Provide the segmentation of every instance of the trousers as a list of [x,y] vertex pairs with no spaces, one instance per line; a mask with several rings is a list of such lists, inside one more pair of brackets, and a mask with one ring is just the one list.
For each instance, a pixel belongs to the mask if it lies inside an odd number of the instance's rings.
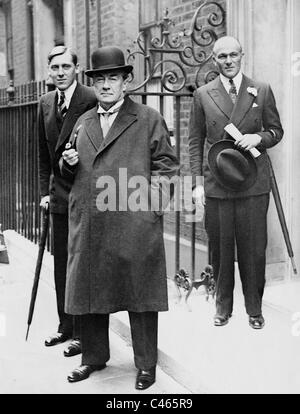
[[59,320],[58,332],[63,333],[70,337],[79,338],[80,332],[80,322],[77,316],[73,316],[65,313],[64,309],[65,299],[66,276],[68,252],[68,214],[56,214],[52,213],[51,216],[52,220],[53,240],[54,270],[55,289],[56,295],[57,309]]
[[205,225],[208,236],[211,252],[211,259],[217,284],[216,289],[216,311],[218,316],[226,316],[232,314],[233,306],[234,274],[235,248],[236,247],[238,265],[245,302],[246,311],[251,317],[261,314],[262,299],[265,285],[265,273],[267,238],[267,214],[269,203],[269,193],[257,196],[237,199],[223,199],[207,198],[205,209]]
[[[158,322],[158,312],[143,312],[139,313],[133,312],[129,312],[132,342],[135,366],[139,369],[147,370],[157,365],[157,344]],[[110,359],[109,334],[109,314],[87,314],[80,316],[80,331],[82,351],[82,365],[103,365]]]

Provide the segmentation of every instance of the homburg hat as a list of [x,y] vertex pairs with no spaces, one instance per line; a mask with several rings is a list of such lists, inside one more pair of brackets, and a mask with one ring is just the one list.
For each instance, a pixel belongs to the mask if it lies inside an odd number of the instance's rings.
[[91,58],[92,68],[85,71],[85,74],[90,77],[93,77],[96,73],[114,70],[119,69],[124,71],[129,74],[133,69],[133,65],[125,65],[125,59],[124,54],[122,50],[116,47],[109,46],[105,46],[97,49],[93,52]]
[[237,192],[241,191],[245,191],[252,187],[256,181],[257,177],[257,166],[255,160],[249,151],[238,148],[232,140],[221,140],[212,145],[208,153],[208,163],[211,173],[219,184],[223,187],[228,190]]

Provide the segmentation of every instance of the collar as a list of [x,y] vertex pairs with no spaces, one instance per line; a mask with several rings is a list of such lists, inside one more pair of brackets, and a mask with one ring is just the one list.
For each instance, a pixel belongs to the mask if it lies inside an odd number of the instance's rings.
[[98,106],[98,110],[97,112],[101,114],[104,113],[113,113],[118,112],[120,108],[123,105],[124,101],[124,97],[123,99],[119,101],[110,108],[107,110],[105,110],[102,106],[101,108],[100,102]]
[[[64,91],[65,96],[66,106],[69,107],[70,102],[74,92],[77,86],[77,82],[75,79],[74,81],[69,87],[69,88]],[[61,93],[61,92],[58,88],[57,90],[59,98]]]
[[[235,85],[237,90],[237,93],[239,93],[239,90],[242,82],[243,76],[241,70],[233,79]],[[229,78],[226,77],[222,74],[220,74],[220,79],[223,85],[227,92],[228,92],[231,86],[229,82]]]

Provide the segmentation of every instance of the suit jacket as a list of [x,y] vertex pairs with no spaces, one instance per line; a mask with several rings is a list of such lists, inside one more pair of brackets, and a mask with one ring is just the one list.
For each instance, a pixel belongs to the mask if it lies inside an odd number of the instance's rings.
[[[233,104],[219,77],[208,84],[199,88],[195,92],[191,111],[189,141],[190,161],[194,184],[197,176],[204,176],[204,184],[206,197],[227,198],[246,197],[270,192],[270,176],[268,160],[266,149],[276,145],[282,138],[283,132],[273,93],[269,85],[260,82],[254,81],[243,75],[243,78],[236,104]],[[258,176],[255,184],[248,191],[232,192],[225,189],[218,184],[210,172],[207,161],[208,150],[216,142],[223,139],[231,139],[223,127],[232,122],[243,134],[259,134],[263,139],[257,148],[262,154],[256,159]],[[257,89],[257,96],[247,91],[249,87]]]
[[70,183],[64,178],[61,175],[58,163],[64,149],[65,145],[78,118],[85,112],[95,105],[97,101],[93,89],[79,84],[77,86],[72,96],[70,104],[61,129],[59,127],[57,120],[57,95],[56,91],[52,91],[41,97],[39,105],[38,125],[39,129],[39,167],[40,193],[42,197],[46,195],[50,194],[50,211],[53,213],[65,214],[68,209],[68,197],[70,189]]

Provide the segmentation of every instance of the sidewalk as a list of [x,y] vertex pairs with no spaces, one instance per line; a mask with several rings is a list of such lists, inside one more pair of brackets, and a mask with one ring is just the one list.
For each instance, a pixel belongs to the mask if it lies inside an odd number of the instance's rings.
[[153,386],[142,392],[134,389],[136,370],[134,365],[132,348],[114,332],[110,331],[111,358],[106,369],[100,372],[95,372],[87,380],[73,384],[67,383],[67,376],[71,370],[80,365],[81,356],[67,358],[62,355],[67,343],[48,348],[44,346],[45,338],[56,331],[57,326],[55,293],[53,288],[43,277],[40,281],[34,315],[27,343],[25,339],[27,324],[27,318],[33,278],[33,274],[26,264],[16,260],[13,254],[13,249],[10,245],[9,250],[10,265],[0,264],[0,394],[122,394],[191,394],[188,390],[166,374],[158,366],[157,373],[157,381]]
[[[274,285],[266,288],[263,311],[266,321],[265,329],[257,331],[250,328],[244,307],[240,284],[237,279],[235,293],[234,314],[228,325],[223,327],[214,327],[212,322],[215,309],[213,302],[206,302],[202,288],[193,291],[189,299],[189,308],[182,300],[178,302],[177,292],[172,281],[169,282],[169,296],[170,312],[160,313],[159,324],[159,369],[157,383],[145,392],[154,393],[245,393],[253,394],[268,393],[273,394],[300,393],[300,283],[296,282]],[[37,248],[13,232],[6,232],[6,241],[9,247],[9,256],[12,261],[4,284],[7,319],[7,336],[0,339],[0,372],[6,372],[9,381],[0,374],[0,392],[4,392],[105,393],[134,393],[135,370],[132,360],[132,349],[128,346],[130,335],[127,312],[121,312],[111,316],[111,334],[112,350],[108,369],[100,373],[93,374],[89,380],[76,384],[68,384],[65,379],[69,371],[80,362],[80,356],[68,359],[62,357],[63,345],[48,349],[43,346],[43,339],[56,327],[54,294],[52,278],[52,258],[46,254],[44,262],[35,315],[31,329],[28,343],[24,343],[28,305]],[[1,308],[3,294],[0,298],[0,315],[3,310]]]

